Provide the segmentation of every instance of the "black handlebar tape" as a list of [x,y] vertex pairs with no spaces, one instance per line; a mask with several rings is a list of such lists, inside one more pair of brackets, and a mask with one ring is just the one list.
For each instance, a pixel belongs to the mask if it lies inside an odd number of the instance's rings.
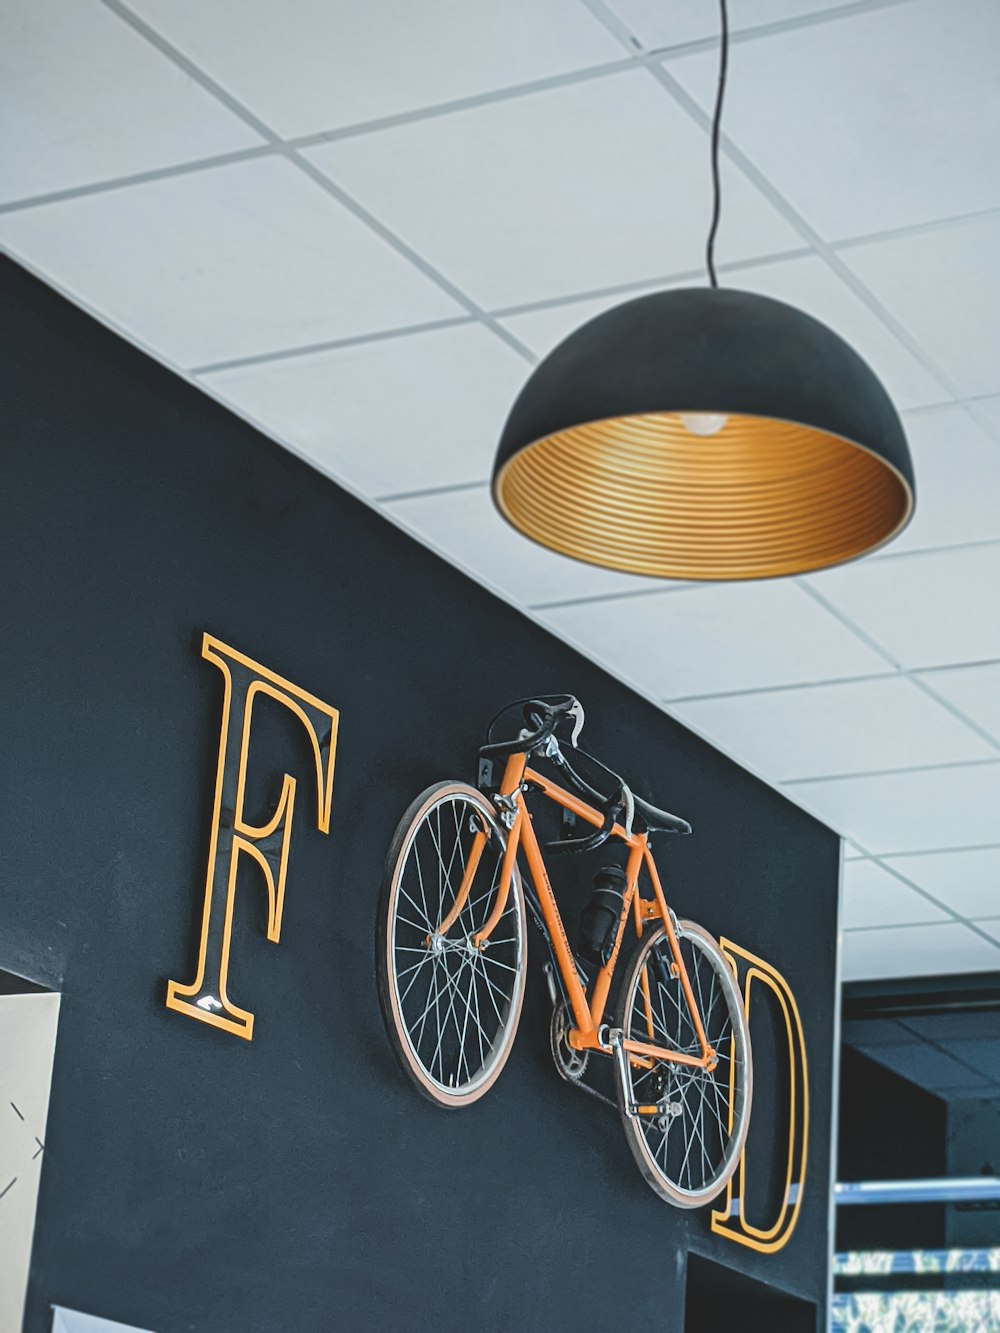
[[560,719],[568,713],[575,701],[572,696],[566,696],[568,702],[557,705],[548,705],[543,700],[531,701],[525,705],[523,712],[526,721],[530,721],[529,711],[539,712],[543,708],[547,716],[534,733],[509,742],[500,742],[488,743],[479,748],[480,758],[506,757],[519,752],[531,753],[553,735]]
[[511,742],[499,742],[487,744],[480,747],[479,753],[481,758],[508,757],[513,754],[523,752],[530,753],[551,736],[555,729],[555,719],[550,719],[532,735],[521,737]]
[[612,807],[606,812],[603,825],[591,834],[578,838],[555,840],[546,844],[546,849],[554,854],[584,852],[595,850],[606,842],[612,835],[615,823],[620,812],[620,807]]

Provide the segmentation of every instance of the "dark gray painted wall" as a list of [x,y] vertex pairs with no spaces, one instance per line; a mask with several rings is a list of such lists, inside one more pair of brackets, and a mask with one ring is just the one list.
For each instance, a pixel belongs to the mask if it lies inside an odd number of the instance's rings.
[[[52,1302],[170,1333],[316,1333],[331,1329],[680,1329],[686,1252],[690,1250],[820,1302],[825,1296],[838,843],[831,833],[611,678],[391,527],[335,486],[10,265],[4,266],[3,469],[0,491],[0,672],[4,709],[0,851],[0,965],[64,992],[26,1329],[46,1330]],[[509,697],[571,689],[587,704],[589,743],[644,793],[693,820],[694,837],[664,842],[663,872],[675,908],[771,959],[791,981],[806,1023],[813,1101],[808,1189],[799,1227],[785,1251],[767,1259],[711,1236],[704,1213],[682,1214],[661,1203],[639,1179],[614,1113],[560,1083],[547,1056],[547,1004],[536,946],[518,1049],[494,1092],[474,1109],[449,1116],[419,1099],[396,1072],[380,1022],[373,977],[372,920],[383,858],[395,823],[413,795],[439,776],[470,776],[483,721]],[[165,1010],[165,979],[191,979],[221,698],[220,673],[197,655],[206,628],[342,710],[331,835],[324,838],[297,818],[281,946],[263,941],[260,889],[251,880],[240,887],[232,993],[258,1014],[252,1045]],[[272,764],[303,765],[299,738],[278,719],[259,736],[253,802],[267,803]],[[759,1061],[754,1127],[759,1141],[782,1133],[778,1097]],[[594,863],[567,867],[570,898]]]

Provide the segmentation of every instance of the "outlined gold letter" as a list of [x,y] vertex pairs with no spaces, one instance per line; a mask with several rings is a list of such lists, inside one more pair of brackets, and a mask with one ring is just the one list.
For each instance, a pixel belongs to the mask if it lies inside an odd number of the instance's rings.
[[[789,1087],[789,1135],[782,1203],[777,1217],[768,1228],[757,1227],[748,1222],[746,1216],[746,1149],[742,1152],[736,1173],[727,1186],[721,1207],[711,1213],[711,1230],[734,1242],[764,1253],[774,1253],[786,1245],[797,1223],[803,1195],[807,1160],[809,1113],[808,1073],[803,1029],[796,1001],[785,979],[769,963],[727,939],[721,937],[720,944],[738,979],[741,961],[747,964],[743,988],[744,1009],[749,1023],[751,1019],[751,993],[755,981],[762,983],[773,993],[783,1017],[787,1035]],[[736,1216],[732,1218],[734,1183],[738,1196]]]
[[241,852],[252,858],[263,874],[267,890],[267,938],[274,943],[280,938],[296,786],[296,780],[286,772],[276,810],[265,826],[251,825],[243,815],[253,704],[261,693],[288,708],[304,725],[314,753],[317,791],[317,825],[322,834],[329,832],[339,712],[321,700],[206,633],[203,637],[202,657],[218,666],[224,675],[224,698],[197,973],[191,985],[168,981],[166,1006],[251,1041],[255,1015],[231,1002],[227,990],[235,891]]

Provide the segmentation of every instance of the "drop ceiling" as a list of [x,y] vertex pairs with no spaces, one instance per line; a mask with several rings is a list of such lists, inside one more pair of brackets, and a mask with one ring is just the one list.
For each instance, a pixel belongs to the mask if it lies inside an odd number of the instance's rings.
[[707,120],[714,93],[717,13],[713,0],[434,0],[356,4],[311,0],[6,0],[1,21],[0,86],[7,130],[0,148],[0,242],[24,265],[702,733],[847,836],[844,969],[847,979],[1000,968],[1000,171],[1000,7],[992,0],[730,0],[734,33],[725,128],[721,281],[795,303],[832,325],[870,361],[903,412],[921,485],[918,516],[901,540],[861,563],[813,577],[742,586],[666,585],[580,566],[535,548],[506,529],[489,504],[487,476],[502,417],[532,364],[580,321],[633,293],[699,282],[709,201]]

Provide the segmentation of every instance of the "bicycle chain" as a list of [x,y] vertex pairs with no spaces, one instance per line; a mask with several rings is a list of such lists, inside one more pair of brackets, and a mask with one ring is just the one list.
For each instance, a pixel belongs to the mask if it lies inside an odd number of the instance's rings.
[[590,1096],[610,1106],[617,1111],[618,1107],[617,1102],[603,1094],[580,1079],[578,1080],[564,1080],[564,1081],[586,1093]]

